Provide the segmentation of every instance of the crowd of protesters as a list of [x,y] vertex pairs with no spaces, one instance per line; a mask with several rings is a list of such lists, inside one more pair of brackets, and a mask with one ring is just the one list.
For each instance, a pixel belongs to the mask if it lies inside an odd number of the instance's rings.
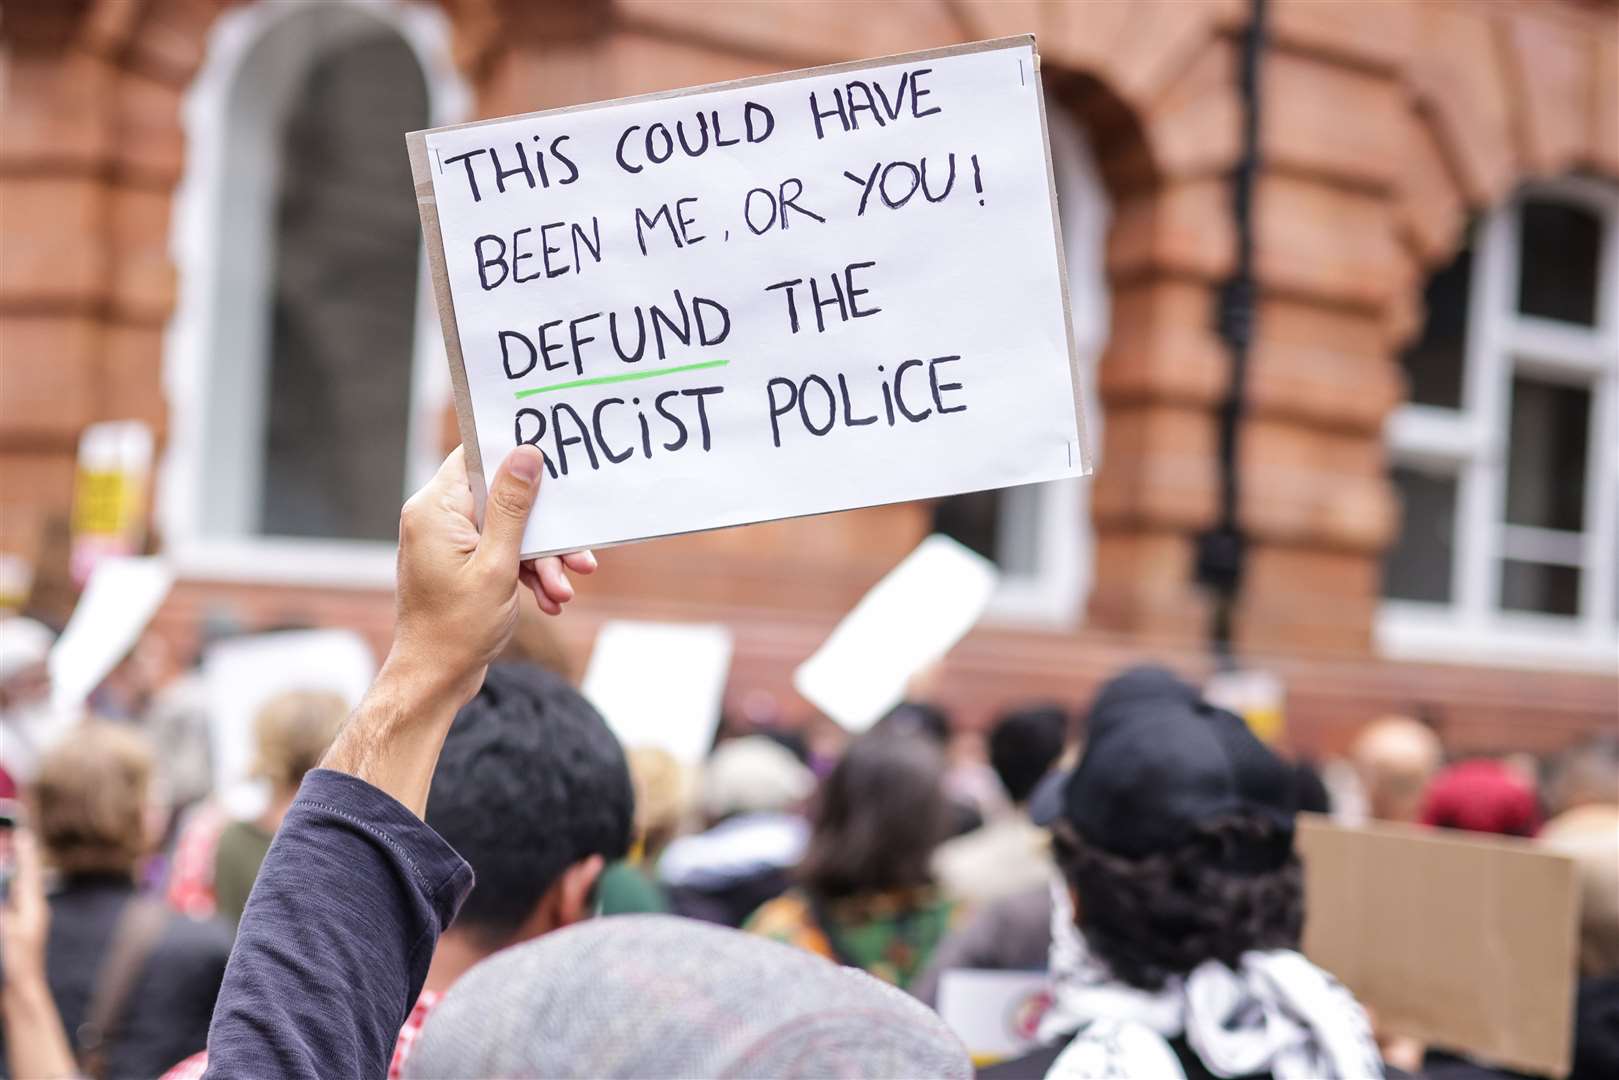
[[[199,733],[175,736],[159,694],[112,719],[87,720],[37,755],[7,755],[1,780],[24,808],[6,835],[7,895],[0,907],[0,1059],[13,1077],[386,1076],[971,1076],[975,1065],[933,1007],[944,972],[959,969],[1046,970],[1051,996],[1031,1052],[978,1070],[992,1077],[1322,1077],[1502,1075],[1445,1047],[1394,1047],[1348,990],[1298,952],[1309,900],[1294,836],[1300,810],[1525,837],[1576,860],[1582,891],[1573,1077],[1619,1076],[1619,742],[1597,740],[1547,760],[1450,759],[1433,729],[1409,717],[1373,718],[1339,762],[1289,762],[1171,671],[1147,666],[1119,673],[1083,709],[1042,702],[1005,714],[987,735],[980,758],[963,758],[940,709],[907,703],[829,758],[774,728],[724,738],[698,771],[648,747],[624,747],[567,678],[531,662],[503,662],[521,601],[558,612],[595,561],[588,553],[523,563],[518,546],[540,479],[538,452],[521,447],[494,477],[483,535],[474,533],[464,465],[457,453],[403,513],[395,646],[359,707],[305,690],[274,698],[255,721],[256,771],[270,795],[245,818],[187,778]],[[16,618],[0,624],[0,739],[26,721],[50,636]]]

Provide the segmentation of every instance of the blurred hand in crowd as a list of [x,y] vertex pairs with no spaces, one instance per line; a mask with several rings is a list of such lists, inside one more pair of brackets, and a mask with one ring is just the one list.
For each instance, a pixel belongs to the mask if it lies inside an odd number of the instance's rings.
[[0,859],[10,865],[6,893],[0,904],[0,957],[3,961],[3,981],[0,985],[0,1019],[6,1034],[7,1061],[12,1077],[67,1077],[76,1075],[76,1066],[47,982],[45,960],[49,915],[39,851],[29,830],[18,828],[0,835]]
[[490,483],[482,535],[477,528],[463,449],[458,448],[446,460],[435,477],[406,503],[401,516],[395,652],[430,658],[437,671],[460,676],[474,692],[486,667],[508,642],[516,622],[520,595],[526,587],[543,611],[554,616],[575,594],[566,570],[589,575],[598,565],[589,551],[521,561],[523,530],[538,493],[543,457],[533,446],[519,446],[508,456]]

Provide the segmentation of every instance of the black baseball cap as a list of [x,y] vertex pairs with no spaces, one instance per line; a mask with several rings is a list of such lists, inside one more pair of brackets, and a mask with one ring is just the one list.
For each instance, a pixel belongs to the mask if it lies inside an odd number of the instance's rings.
[[[1200,698],[1199,690],[1166,668],[1155,664],[1143,664],[1132,667],[1108,680],[1097,691],[1088,710],[1081,718],[1081,735],[1086,738],[1090,732],[1103,730],[1139,709],[1161,706],[1165,703],[1196,703]],[[1065,788],[1073,770],[1053,770],[1041,780],[1028,799],[1028,813],[1037,825],[1048,826],[1063,814]]]
[[1290,851],[1297,787],[1292,769],[1251,733],[1242,718],[1180,692],[1160,680],[1164,693],[1113,698],[1104,709],[1092,708],[1088,741],[1079,764],[1061,781],[1059,808],[1045,823],[1064,819],[1087,844],[1122,857],[1139,858],[1180,847],[1200,824],[1231,815],[1255,816],[1275,823],[1280,844],[1267,844],[1264,851],[1232,853],[1238,862],[1261,870]]

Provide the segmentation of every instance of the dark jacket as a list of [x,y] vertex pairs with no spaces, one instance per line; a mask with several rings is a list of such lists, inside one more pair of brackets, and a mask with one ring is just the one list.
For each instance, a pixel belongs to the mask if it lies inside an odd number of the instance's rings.
[[[132,989],[121,1029],[110,1037],[106,1057],[108,1073],[114,1077],[152,1077],[205,1047],[209,1022],[231,946],[231,933],[223,925],[172,914]],[[47,980],[70,1041],[76,1044],[77,1029],[85,1022],[102,965],[125,907],[136,895],[133,883],[127,876],[81,875],[67,878],[49,900],[51,917],[46,955]]]

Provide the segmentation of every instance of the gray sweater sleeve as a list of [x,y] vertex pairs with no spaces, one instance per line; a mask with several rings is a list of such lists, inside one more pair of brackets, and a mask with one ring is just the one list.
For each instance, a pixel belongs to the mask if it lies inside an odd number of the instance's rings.
[[397,1033],[422,986],[436,943],[472,887],[472,870],[441,837],[395,799],[351,775],[315,769],[306,778],[271,847],[253,886],[230,958],[210,1028],[208,1077],[385,1077]]

